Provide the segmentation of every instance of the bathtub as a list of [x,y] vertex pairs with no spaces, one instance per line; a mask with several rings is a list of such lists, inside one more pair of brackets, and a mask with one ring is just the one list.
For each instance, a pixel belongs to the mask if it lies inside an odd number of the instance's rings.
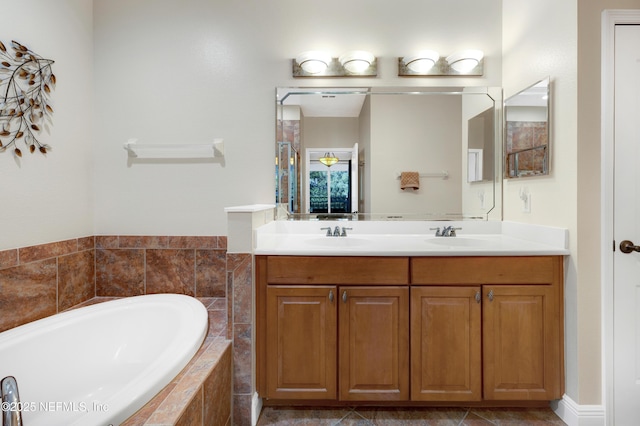
[[[208,315],[204,305],[192,297],[173,294],[156,294],[114,300],[68,311],[0,333],[0,378],[13,375],[17,380],[21,403],[23,424],[30,426],[78,425],[95,426],[118,425],[138,410],[175,377],[199,349],[207,333]],[[6,309],[2,315],[10,314]]]

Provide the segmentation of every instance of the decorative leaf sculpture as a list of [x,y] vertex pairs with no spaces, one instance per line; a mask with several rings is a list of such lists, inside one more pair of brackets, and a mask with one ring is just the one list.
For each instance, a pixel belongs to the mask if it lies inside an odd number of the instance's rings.
[[19,141],[25,145],[32,154],[37,148],[39,152],[46,154],[50,147],[40,142],[36,136],[51,118],[54,110],[50,101],[50,95],[56,84],[56,78],[52,71],[51,67],[53,60],[45,59],[35,53],[25,46],[15,41],[11,42],[12,53],[0,40],[0,153],[12,148],[15,156],[22,157],[22,152],[17,145]]

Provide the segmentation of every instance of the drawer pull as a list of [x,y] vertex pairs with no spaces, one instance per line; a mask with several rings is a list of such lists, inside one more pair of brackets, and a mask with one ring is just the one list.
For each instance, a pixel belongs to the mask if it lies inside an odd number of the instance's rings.
[[332,290],[330,290],[329,294],[329,298],[330,302],[333,302],[334,300],[334,295]]
[[347,301],[347,293],[348,292],[344,291],[342,297],[343,302],[346,303]]

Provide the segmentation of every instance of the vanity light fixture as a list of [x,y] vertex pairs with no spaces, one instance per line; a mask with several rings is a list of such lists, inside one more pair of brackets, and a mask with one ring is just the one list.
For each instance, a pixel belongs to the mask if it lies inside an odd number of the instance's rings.
[[320,162],[328,167],[329,167],[337,163],[338,163],[339,159],[333,152],[326,152],[323,156],[319,158]]
[[309,51],[299,54],[293,61],[292,73],[293,77],[369,77],[377,75],[377,64],[376,57],[371,53],[366,51],[359,50],[348,52],[335,59],[329,53],[318,51]]
[[405,56],[402,60],[408,69],[416,73],[422,74],[426,73],[432,69],[436,64],[440,58],[438,52],[431,50],[424,50],[414,54],[416,55]]
[[323,73],[329,66],[332,61],[331,55],[325,52],[319,51],[308,51],[300,54],[295,58],[295,62],[306,72],[310,74],[316,74]]
[[371,53],[366,51],[358,50],[345,53],[339,57],[339,61],[343,68],[350,73],[355,74],[359,74],[363,72],[369,68],[374,61],[376,57]]
[[483,76],[483,52],[480,50],[466,50],[454,53],[446,57],[442,57],[436,52],[432,50],[424,50],[414,54],[398,58],[398,76],[458,76],[462,75],[473,76]]
[[473,49],[471,50],[465,50],[453,53],[446,58],[446,60],[450,67],[452,69],[460,74],[468,74],[479,65],[484,56],[483,52],[481,50]]

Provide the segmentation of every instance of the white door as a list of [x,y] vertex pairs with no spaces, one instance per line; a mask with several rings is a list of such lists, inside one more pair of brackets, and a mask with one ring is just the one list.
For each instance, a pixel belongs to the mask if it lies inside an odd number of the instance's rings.
[[615,54],[614,149],[614,231],[615,251],[613,263],[614,280],[613,297],[613,337],[614,425],[637,425],[640,421],[640,252],[624,253],[620,244],[626,240],[630,250],[636,244],[640,244],[640,25],[616,25],[615,30]]

